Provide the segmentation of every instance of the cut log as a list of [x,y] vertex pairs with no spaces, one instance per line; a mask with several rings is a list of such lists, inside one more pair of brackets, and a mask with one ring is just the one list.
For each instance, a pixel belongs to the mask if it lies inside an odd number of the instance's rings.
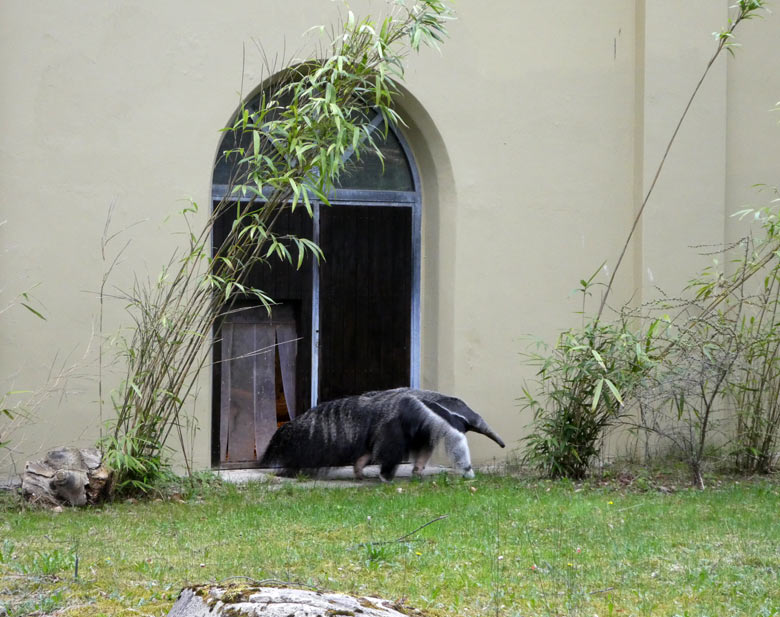
[[103,465],[100,452],[96,449],[59,448],[48,452],[43,460],[27,462],[22,477],[22,491],[24,498],[31,502],[52,507],[65,505],[74,506],[93,505],[101,502],[108,498],[110,491],[111,472]]
[[190,587],[183,589],[167,617],[328,617],[344,616],[359,617],[424,617],[423,613],[405,606],[401,606],[388,600],[372,597],[360,597],[337,593],[331,593],[287,587],[271,587],[241,584],[222,586],[207,585]]

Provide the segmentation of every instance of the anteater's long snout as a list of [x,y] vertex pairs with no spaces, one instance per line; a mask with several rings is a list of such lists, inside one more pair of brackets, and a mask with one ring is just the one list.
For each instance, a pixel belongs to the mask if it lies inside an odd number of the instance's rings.
[[484,420],[481,420],[478,426],[475,426],[473,430],[482,434],[488,437],[498,444],[500,447],[505,448],[505,442],[499,437],[497,433],[490,428]]

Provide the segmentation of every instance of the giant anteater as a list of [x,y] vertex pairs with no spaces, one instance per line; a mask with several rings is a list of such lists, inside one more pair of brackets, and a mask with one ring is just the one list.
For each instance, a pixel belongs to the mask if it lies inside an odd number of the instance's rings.
[[411,455],[414,460],[414,474],[420,475],[438,442],[443,441],[445,450],[456,467],[468,478],[474,477],[465,432],[470,430],[484,434],[504,448],[504,443],[479,415],[460,399],[432,391],[399,388],[391,390],[376,391],[322,403],[280,427],[273,436],[261,462],[262,466],[283,469],[286,473],[332,466],[353,465],[355,476],[362,480],[364,466],[371,463],[380,465],[380,480],[391,481],[399,464]]

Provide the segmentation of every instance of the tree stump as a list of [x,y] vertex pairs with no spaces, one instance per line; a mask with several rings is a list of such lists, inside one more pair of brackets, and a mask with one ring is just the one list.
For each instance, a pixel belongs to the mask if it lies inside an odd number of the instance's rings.
[[167,617],[335,617],[339,616],[362,617],[425,617],[422,613],[414,609],[403,607],[383,599],[371,597],[358,597],[345,594],[323,592],[286,587],[272,587],[240,584],[223,586],[203,585],[183,589]]
[[65,505],[74,506],[94,505],[103,501],[109,496],[111,473],[102,463],[101,453],[96,449],[59,448],[49,452],[43,460],[27,461],[22,477],[22,493],[25,499],[31,502],[53,507]]

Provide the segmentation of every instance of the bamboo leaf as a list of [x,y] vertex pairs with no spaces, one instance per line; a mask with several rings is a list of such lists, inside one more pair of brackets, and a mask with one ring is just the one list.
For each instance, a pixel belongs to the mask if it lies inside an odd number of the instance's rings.
[[598,405],[600,398],[605,379],[601,378],[597,383],[594,389],[593,399],[591,407],[591,411],[595,411]]
[[622,407],[624,403],[620,393],[618,389],[613,382],[605,378],[604,380],[611,392],[614,397]]
[[310,217],[313,217],[313,211],[309,195],[309,190],[305,187],[302,193],[304,204],[308,213]]
[[21,305],[36,316],[42,320],[46,321],[46,317],[43,315],[38,311],[31,306],[25,303],[21,303]]
[[591,353],[603,370],[606,371],[607,369],[605,364],[601,356],[595,349],[591,349]]

